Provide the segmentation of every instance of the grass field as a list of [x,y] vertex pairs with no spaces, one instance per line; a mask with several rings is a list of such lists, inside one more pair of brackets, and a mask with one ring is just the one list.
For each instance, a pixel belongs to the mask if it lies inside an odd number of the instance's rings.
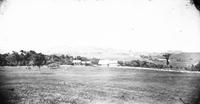
[[195,100],[199,98],[199,93],[198,89],[200,88],[200,74],[196,73],[167,72],[163,71],[148,70],[124,68],[113,68],[91,67],[82,67],[69,66],[56,69],[50,70],[46,68],[40,68],[42,69],[34,68],[28,70],[22,67],[6,67],[0,69],[0,76],[1,80],[0,85],[1,95],[7,103],[14,104],[183,104],[180,98],[186,103],[196,103]]

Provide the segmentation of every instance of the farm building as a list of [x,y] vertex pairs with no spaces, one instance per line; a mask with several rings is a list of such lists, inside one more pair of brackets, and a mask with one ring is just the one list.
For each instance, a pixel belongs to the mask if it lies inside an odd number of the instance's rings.
[[119,66],[118,61],[116,60],[99,60],[99,61],[98,65],[106,67],[115,67]]
[[74,60],[72,61],[73,65],[81,65],[81,60]]
[[[165,62],[166,60],[167,59],[159,58],[160,59],[156,59],[161,62]],[[171,61],[169,60],[168,60],[169,62]]]
[[81,61],[81,64],[84,65],[91,65],[93,63],[90,61]]

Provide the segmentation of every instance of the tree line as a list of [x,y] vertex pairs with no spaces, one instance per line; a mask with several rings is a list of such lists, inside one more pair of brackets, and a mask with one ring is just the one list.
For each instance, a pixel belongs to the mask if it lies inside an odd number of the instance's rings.
[[[36,66],[40,67],[44,65],[48,65],[55,64],[55,63],[58,65],[73,65],[73,60],[90,61],[91,61],[91,65],[98,65],[98,63],[100,59],[96,58],[88,59],[90,58],[79,56],[73,57],[73,56],[61,54],[62,55],[56,55],[54,54],[50,55],[46,55],[42,53],[38,53],[32,50],[28,51],[21,50],[20,52],[12,51],[11,53],[7,53],[1,54],[0,52],[0,66]],[[122,61],[118,61],[118,64],[121,66],[140,67],[157,68],[173,68],[173,66],[169,65],[169,59],[171,55],[172,54],[164,54],[163,56],[166,60],[166,64],[160,64],[153,62],[144,61],[140,60]],[[200,71],[200,62],[185,69],[195,71]]]
[[39,67],[43,65],[48,65],[54,63],[58,63],[59,65],[63,65],[63,64],[67,65],[71,65],[73,64],[72,61],[74,60],[78,60],[85,61],[89,60],[88,58],[80,56],[72,57],[74,56],[64,55],[65,54],[60,55],[56,55],[54,54],[50,55],[46,55],[42,53],[38,53],[32,50],[28,51],[21,50],[20,52],[12,51],[12,53],[7,53],[1,54],[0,52],[0,66],[37,66]]

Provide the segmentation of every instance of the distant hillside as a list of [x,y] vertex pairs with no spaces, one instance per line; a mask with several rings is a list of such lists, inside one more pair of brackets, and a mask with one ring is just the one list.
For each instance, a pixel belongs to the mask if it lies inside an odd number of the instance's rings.
[[74,56],[84,56],[90,58],[94,58],[107,59],[124,60],[131,60],[140,58],[140,54],[142,53],[137,53],[130,50],[124,50],[108,48],[104,48],[90,47],[71,47],[66,46],[62,47],[56,47],[48,49],[49,50],[43,53],[52,54],[52,53],[61,54],[68,54]]
[[[200,60],[200,53],[188,53],[182,52],[180,53],[172,53],[172,56],[170,58],[170,65],[174,66],[175,67],[190,67],[192,65],[196,65]],[[160,54],[149,54],[151,55],[140,57],[144,60],[149,61],[154,63],[165,64],[166,61],[165,60],[163,56],[162,57],[163,53],[158,53]]]
[[178,54],[173,54],[170,59],[172,61],[173,65],[180,66],[180,65],[183,66],[191,66],[193,64],[194,65],[198,63],[199,60],[200,62],[200,53],[180,53]]

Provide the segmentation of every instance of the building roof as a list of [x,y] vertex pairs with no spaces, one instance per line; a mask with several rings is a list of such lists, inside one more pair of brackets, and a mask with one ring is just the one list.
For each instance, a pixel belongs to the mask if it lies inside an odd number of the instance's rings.
[[73,63],[81,63],[81,60],[73,60]]
[[118,64],[118,61],[116,60],[99,60],[99,63],[97,64]]

